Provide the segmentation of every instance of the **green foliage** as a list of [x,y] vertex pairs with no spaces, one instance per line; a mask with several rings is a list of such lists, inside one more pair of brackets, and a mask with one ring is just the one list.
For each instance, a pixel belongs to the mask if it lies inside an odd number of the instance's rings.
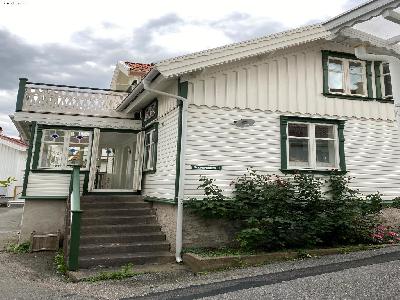
[[221,248],[188,248],[184,249],[183,253],[191,253],[196,254],[200,256],[207,257],[213,257],[230,256],[251,255],[257,253],[253,250],[247,251],[243,249],[235,248],[223,247],[219,247]]
[[394,208],[400,208],[400,197],[397,197],[393,199],[391,204],[390,206]]
[[7,187],[12,184],[12,182],[16,181],[17,180],[13,177],[9,177],[5,180],[0,180],[0,187]]
[[6,246],[6,251],[10,253],[17,254],[29,253],[31,245],[30,242],[26,242],[24,243],[19,244],[17,243],[11,243]]
[[54,264],[56,268],[57,273],[58,273],[64,276],[67,272],[67,267],[64,259],[64,255],[62,250],[60,249],[56,254],[54,258]]
[[133,271],[133,264],[129,263],[129,264],[122,266],[120,270],[119,271],[107,272],[101,272],[97,275],[88,278],[83,281],[94,282],[95,282],[107,280],[121,280],[123,279],[132,277],[139,274],[139,273]]
[[329,188],[326,192],[322,192],[323,181],[311,175],[297,174],[290,178],[285,178],[274,175],[263,175],[251,170],[233,182],[234,192],[231,198],[224,197],[221,189],[215,185],[213,180],[203,177],[199,180],[203,183],[199,187],[205,189],[205,197],[201,200],[192,199],[188,206],[201,216],[209,218],[221,218],[234,221],[239,224],[240,228],[236,238],[242,248],[249,249],[309,248],[319,245],[329,246],[340,244],[349,244],[370,242],[373,229],[377,223],[377,214],[382,207],[382,201],[379,193],[362,197],[358,191],[349,188],[350,179],[338,174],[332,174],[326,182]]

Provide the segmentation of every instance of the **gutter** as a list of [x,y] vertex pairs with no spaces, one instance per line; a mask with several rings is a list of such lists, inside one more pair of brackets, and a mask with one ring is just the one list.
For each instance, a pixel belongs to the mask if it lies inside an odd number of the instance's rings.
[[362,45],[355,48],[355,53],[356,57],[362,60],[375,61],[381,61],[389,63],[392,85],[392,90],[394,102],[394,106],[395,114],[397,121],[400,127],[400,84],[398,84],[400,81],[400,60],[396,57],[388,55],[381,55],[371,54],[367,53],[366,47]]
[[187,134],[187,124],[188,102],[187,98],[177,95],[170,94],[168,93],[150,88],[150,81],[145,79],[142,82],[144,90],[163,96],[174,98],[180,100],[182,109],[180,116],[180,121],[181,121],[179,125],[181,129],[181,133],[178,137],[178,143],[180,143],[180,149],[176,149],[179,153],[179,175],[177,171],[176,176],[179,176],[178,192],[177,199],[177,208],[176,231],[176,251],[175,256],[178,263],[182,262],[181,251],[182,253],[183,219],[183,205],[184,191],[185,167],[186,138]]

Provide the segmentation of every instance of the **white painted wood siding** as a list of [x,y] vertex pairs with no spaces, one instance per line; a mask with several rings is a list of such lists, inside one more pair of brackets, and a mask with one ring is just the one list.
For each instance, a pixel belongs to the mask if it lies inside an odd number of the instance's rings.
[[[232,189],[231,182],[245,173],[247,168],[253,168],[264,173],[284,175],[280,171],[280,123],[279,114],[254,110],[226,109],[210,108],[203,106],[190,105],[189,110],[186,167],[185,199],[201,195],[203,191],[198,189],[200,176],[204,175],[216,179],[216,184],[229,193]],[[386,201],[400,195],[400,142],[398,138],[400,131],[394,122],[348,119],[345,125],[345,152],[348,175],[356,177],[351,185],[366,194],[378,191],[382,193]],[[191,164],[200,165],[222,165],[222,171],[191,170]],[[234,120],[249,118],[256,120],[254,126],[243,128],[239,128],[233,125]]]
[[[273,57],[266,56],[247,60],[237,63],[233,63],[216,68],[212,68],[188,77],[189,85],[189,91],[188,98],[192,104],[224,108],[257,109],[265,111],[337,117],[362,118],[381,120],[394,120],[393,103],[382,103],[375,101],[365,101],[323,97],[323,87],[322,50],[354,53],[354,50],[336,44],[326,43],[311,46],[307,48],[297,47],[281,52]],[[375,95],[375,81],[373,77],[373,90]]]
[[175,193],[176,156],[177,150],[178,117],[179,113],[179,109],[175,107],[176,108],[158,118],[159,125],[158,126],[157,162],[156,167],[156,171],[154,174],[144,173],[143,182],[143,195],[145,196],[170,199],[174,199]]
[[7,197],[13,197],[14,193],[14,187],[17,186],[22,187],[27,154],[27,150],[22,150],[23,147],[19,146],[14,147],[10,146],[5,143],[0,143],[0,180],[4,180],[9,177],[13,177],[17,180],[11,184],[8,188],[5,188],[5,192]]
[[[68,196],[71,174],[49,173],[36,173],[30,172],[28,179],[28,184],[26,194],[28,196]],[[83,190],[84,174],[80,174],[80,189],[81,195]]]

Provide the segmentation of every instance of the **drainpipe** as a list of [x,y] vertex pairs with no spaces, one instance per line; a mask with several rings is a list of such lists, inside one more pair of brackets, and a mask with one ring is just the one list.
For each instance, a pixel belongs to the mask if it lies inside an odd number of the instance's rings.
[[389,63],[392,82],[392,90],[394,102],[394,106],[396,119],[400,128],[400,83],[399,85],[400,79],[400,59],[393,56],[387,55],[382,55],[368,54],[365,46],[362,45],[355,48],[355,53],[356,57],[363,60],[376,61],[383,61]]
[[188,103],[187,98],[157,90],[150,88],[148,80],[142,80],[144,90],[152,92],[156,94],[173,98],[182,101],[182,117],[181,121],[182,129],[181,141],[180,164],[179,190],[178,197],[177,209],[176,240],[176,262],[180,263],[182,260],[181,254],[182,250],[183,221],[183,205],[184,191],[185,165],[186,136],[187,128],[187,119]]

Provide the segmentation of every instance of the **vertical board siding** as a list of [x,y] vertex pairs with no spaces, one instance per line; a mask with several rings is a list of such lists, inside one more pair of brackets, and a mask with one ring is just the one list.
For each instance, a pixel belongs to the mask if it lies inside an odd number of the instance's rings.
[[7,145],[7,144],[0,143],[0,180],[4,180],[9,177],[13,177],[17,180],[11,184],[8,188],[5,188],[6,192],[6,197],[13,197],[14,193],[14,186],[21,186],[22,188],[23,182],[24,172],[27,155],[27,151],[23,151]]
[[[321,116],[330,116],[390,120],[394,120],[393,103],[380,103],[376,101],[365,101],[354,99],[326,98],[323,94],[322,46],[315,47],[304,50],[295,50],[291,53],[271,58],[259,59],[257,63],[251,62],[236,67],[227,65],[219,71],[201,74],[189,79],[189,81],[193,87],[193,93],[189,93],[189,98],[192,104],[224,108],[257,109],[288,113],[317,114]],[[375,92],[375,81],[372,86]]]
[[[70,174],[52,173],[36,173],[30,172],[26,195],[27,196],[68,196],[71,176]],[[81,195],[83,191],[84,174],[80,174],[80,189]]]
[[172,110],[166,115],[158,119],[159,124],[158,129],[157,159],[156,170],[155,174],[144,174],[143,181],[142,192],[144,196],[161,198],[174,199],[175,195],[175,182],[176,166],[177,142],[178,120],[179,109]]
[[[201,175],[216,179],[216,184],[229,194],[232,190],[232,181],[245,173],[248,168],[252,168],[266,174],[277,174],[284,175],[280,171],[280,123],[279,114],[265,112],[258,110],[221,109],[190,105],[189,110],[186,165],[185,198],[196,197],[202,195],[204,191],[197,189]],[[345,152],[348,175],[354,177],[352,186],[364,194],[373,193],[377,191],[383,194],[383,200],[390,200],[400,195],[400,149],[399,130],[394,122],[348,119],[345,124]],[[232,122],[247,118],[256,120],[254,126],[243,128],[236,127]],[[191,165],[221,165],[223,170],[192,170]]]
[[[171,98],[166,96],[159,96],[161,95],[157,96],[158,100],[158,117],[162,117],[166,115],[177,107],[177,101],[175,98]],[[177,90],[177,83],[174,82],[174,83],[165,90],[165,92],[175,95],[177,95],[178,91]]]

